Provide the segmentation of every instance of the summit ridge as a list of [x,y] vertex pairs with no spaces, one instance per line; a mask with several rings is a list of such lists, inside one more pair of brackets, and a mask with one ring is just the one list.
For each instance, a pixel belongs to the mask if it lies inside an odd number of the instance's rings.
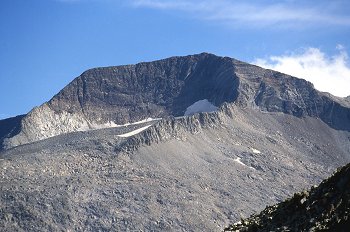
[[[162,118],[170,116],[176,117],[184,115],[187,108],[198,101],[206,99],[216,107],[220,107],[224,102],[242,107],[258,108],[263,111],[285,113],[300,117],[308,116],[320,118],[333,128],[344,130],[350,130],[350,110],[344,101],[338,101],[314,89],[310,82],[277,72],[265,69],[227,57],[221,57],[206,53],[196,55],[173,57],[151,62],[144,62],[134,65],[126,65],[89,69],[76,78],[49,101],[35,108],[22,118],[15,120],[11,120],[12,124],[0,132],[0,142],[5,149],[66,133],[88,130],[108,124],[121,124],[130,123],[148,118]],[[0,125],[9,125],[8,120],[1,120]]]

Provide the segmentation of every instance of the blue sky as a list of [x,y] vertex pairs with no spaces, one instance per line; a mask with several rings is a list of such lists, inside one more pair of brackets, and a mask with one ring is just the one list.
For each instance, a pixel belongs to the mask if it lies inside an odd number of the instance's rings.
[[88,68],[136,63],[142,61],[150,61],[177,55],[185,55],[203,52],[209,52],[219,55],[228,56],[309,79],[321,90],[329,91],[338,96],[350,96],[350,68],[348,56],[350,47],[350,2],[346,0],[332,0],[305,1],[291,0],[280,1],[264,0],[256,1],[226,0],[88,0],[1,0],[0,8],[0,119],[25,113],[48,100],[62,88]]

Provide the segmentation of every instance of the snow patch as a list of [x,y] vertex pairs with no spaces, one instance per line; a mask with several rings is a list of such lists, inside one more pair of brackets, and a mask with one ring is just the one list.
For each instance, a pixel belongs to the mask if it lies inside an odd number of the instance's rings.
[[259,150],[252,148],[251,149],[254,154],[260,154],[261,152]]
[[113,123],[115,122],[111,121],[103,124],[90,124],[90,126],[89,130],[94,130],[99,129],[110,128],[117,127],[120,125]]
[[148,119],[141,120],[136,122],[123,124],[124,125],[117,125],[117,127],[127,126],[131,125],[135,125],[148,122],[154,121],[158,121],[162,119],[163,118],[146,118]]
[[[234,163],[235,162],[243,166],[244,166],[249,167],[240,160],[242,159],[238,157],[239,158],[234,159]],[[257,170],[255,168],[251,167],[248,168],[255,170]]]
[[142,127],[133,131],[123,134],[119,135],[116,136],[120,137],[124,137],[122,138],[130,137],[139,133],[145,130],[151,126],[152,125],[149,125]]
[[148,119],[141,120],[136,122],[123,124],[121,125],[117,124],[112,121],[102,124],[90,124],[90,128],[84,130],[91,130],[100,129],[109,128],[122,127],[127,126],[140,124],[148,122],[157,121],[163,119],[161,118],[146,118]]
[[239,158],[237,158],[233,160],[239,164],[243,165],[244,166],[248,166],[242,162],[241,163],[241,158],[237,157]]
[[186,112],[185,110],[184,116],[188,116],[192,115],[196,113],[205,112],[212,112],[217,110],[218,108],[206,99],[202,99],[204,100],[200,100],[192,104],[191,106],[187,107]]

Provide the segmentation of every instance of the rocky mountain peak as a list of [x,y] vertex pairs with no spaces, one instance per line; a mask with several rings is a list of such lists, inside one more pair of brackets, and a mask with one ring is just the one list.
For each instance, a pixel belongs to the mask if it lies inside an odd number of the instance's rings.
[[[151,62],[144,62],[134,65],[115,66],[91,69],[86,71],[76,78],[49,101],[31,111],[12,127],[2,131],[0,136],[4,149],[65,133],[88,130],[96,127],[100,128],[107,124],[120,125],[149,118],[162,118],[170,116],[178,117],[184,115],[188,107],[199,101],[207,101],[215,107],[220,107],[224,102],[242,107],[248,107],[270,112],[280,112],[300,117],[308,116],[320,118],[334,128],[350,130],[349,109],[340,103],[315,90],[312,84],[307,81],[245,63],[228,57],[221,57],[207,53],[202,53],[195,55],[173,57]],[[7,121],[0,121],[0,126],[7,123]]]
[[[336,168],[349,162],[350,145],[349,106],[344,99],[316,91],[309,82],[277,72],[260,68],[231,58],[202,53],[197,55],[170,58],[162,60],[131,65],[107,67],[88,70],[75,79],[49,101],[24,115],[0,121],[0,147],[0,227],[5,231],[50,231],[54,230],[101,231],[215,231],[225,228],[230,223],[260,211],[267,205],[276,204],[292,194],[320,182]],[[336,214],[328,215],[322,219],[337,221],[344,206],[338,207],[339,194],[328,191],[323,194],[299,194],[283,206],[295,205],[298,209],[310,208],[317,211],[318,198],[336,200]],[[273,215],[279,222],[295,208],[267,207],[267,215],[275,209],[281,209],[281,217]],[[270,218],[262,218],[258,225],[269,224]],[[343,186],[348,186],[348,179],[344,179]],[[302,211],[298,211],[303,217],[307,214]],[[313,219],[305,217],[305,223]]]
[[64,111],[81,113],[90,120],[97,120],[101,122],[112,120],[119,124],[140,120],[146,117],[162,117],[170,115],[177,116],[183,115],[187,107],[198,100],[207,99],[215,105],[219,105],[225,102],[231,102],[235,100],[234,89],[237,89],[237,84],[233,75],[232,65],[223,58],[205,53],[197,55],[182,57],[173,57],[168,59],[151,62],[145,62],[134,65],[99,68],[92,69],[85,72],[71,83],[48,102],[48,106],[56,112]]

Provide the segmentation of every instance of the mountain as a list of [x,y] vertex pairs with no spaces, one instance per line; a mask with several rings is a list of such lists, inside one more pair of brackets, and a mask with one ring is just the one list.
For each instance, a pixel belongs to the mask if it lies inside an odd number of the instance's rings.
[[[0,134],[4,149],[36,141],[65,133],[86,130],[112,123],[119,124],[138,121],[147,118],[161,118],[169,116],[182,116],[190,105],[197,101],[205,99],[217,106],[221,106],[224,102],[237,104],[243,107],[257,107],[264,111],[273,112],[281,112],[300,117],[307,116],[318,117],[335,129],[350,130],[350,124],[349,120],[350,110],[346,105],[334,100],[328,96],[315,90],[312,84],[304,80],[288,76],[271,70],[267,70],[226,57],[218,57],[211,54],[204,53],[198,55],[182,57],[174,57],[159,61],[123,66],[91,69],[85,72],[73,81],[48,102],[34,109]],[[8,122],[0,122],[0,127]]]
[[49,230],[120,231],[151,230],[220,231],[230,222],[260,211],[267,205],[272,205],[299,191],[319,182],[328,176],[338,167],[350,163],[350,109],[346,100],[315,90],[310,82],[277,72],[252,65],[227,57],[220,57],[206,53],[195,55],[169,58],[162,60],[131,65],[91,69],[76,78],[49,101],[25,115],[0,121],[0,140],[3,148],[0,154],[0,227],[7,231],[23,230],[28,231]]
[[312,186],[311,190],[297,193],[291,198],[283,202],[273,206],[268,207],[259,214],[254,215],[247,219],[242,219],[240,222],[236,223],[225,229],[225,231],[313,231],[348,231],[350,227],[350,220],[349,216],[350,204],[350,163],[340,169],[333,175],[324,181],[317,187]]

